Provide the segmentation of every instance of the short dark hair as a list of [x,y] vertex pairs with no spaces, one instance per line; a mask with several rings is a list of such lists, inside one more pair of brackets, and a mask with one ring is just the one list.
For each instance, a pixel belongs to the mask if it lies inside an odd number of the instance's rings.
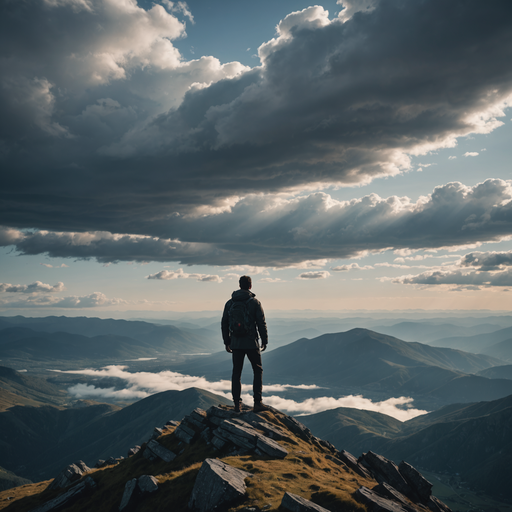
[[244,275],[245,276],[241,276],[239,280],[239,285],[241,289],[248,290],[252,287],[252,282],[251,277]]

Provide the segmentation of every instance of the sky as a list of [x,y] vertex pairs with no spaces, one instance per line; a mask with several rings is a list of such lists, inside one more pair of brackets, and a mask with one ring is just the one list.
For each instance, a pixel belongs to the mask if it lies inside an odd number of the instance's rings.
[[253,276],[253,289],[268,315],[284,310],[348,311],[353,310],[509,310],[512,306],[512,181],[510,159],[512,129],[512,4],[507,0],[417,0],[332,0],[313,4],[299,0],[140,1],[130,0],[4,0],[0,5],[0,314],[38,316],[54,314],[97,316],[159,314],[193,311],[220,311],[243,273]]

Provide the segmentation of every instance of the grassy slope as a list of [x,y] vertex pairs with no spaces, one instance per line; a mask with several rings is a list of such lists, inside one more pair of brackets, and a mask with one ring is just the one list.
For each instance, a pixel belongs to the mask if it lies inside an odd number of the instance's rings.
[[[269,510],[277,510],[285,491],[299,494],[334,512],[362,512],[366,509],[351,496],[361,485],[373,487],[377,482],[361,477],[326,458],[327,450],[299,439],[290,432],[289,439],[278,442],[290,452],[284,460],[278,460],[253,455],[233,456],[216,450],[201,440],[186,446],[183,452],[171,463],[147,461],[140,453],[116,466],[94,471],[91,475],[99,489],[81,498],[79,502],[61,511],[84,512],[109,512],[118,508],[127,480],[146,474],[154,475],[159,480],[159,490],[145,499],[137,508],[137,512],[151,512],[158,510],[186,511],[189,498],[199,469],[204,459],[217,457],[231,465],[249,472],[255,476],[246,480],[248,491],[248,499],[228,510],[236,511],[253,506],[261,508],[268,506]],[[59,492],[46,490],[49,481],[13,489],[0,494],[0,509],[19,512],[29,511],[56,496]],[[159,443],[177,453],[184,448],[172,432],[160,436]],[[278,413],[265,412],[266,419],[286,430],[285,426],[280,422]],[[6,496],[13,496],[12,500],[6,502]]]
[[67,393],[44,379],[29,376],[6,367],[0,365],[0,412],[4,411],[13,406],[18,405],[36,406],[47,405],[52,405],[56,406],[63,405],[67,399]]

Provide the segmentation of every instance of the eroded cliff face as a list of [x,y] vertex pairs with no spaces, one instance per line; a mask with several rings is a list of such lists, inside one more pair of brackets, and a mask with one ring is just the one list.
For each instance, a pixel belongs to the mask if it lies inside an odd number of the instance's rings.
[[164,510],[205,512],[226,510],[252,512],[277,509],[298,512],[385,510],[396,512],[449,512],[448,508],[431,494],[432,485],[407,463],[398,465],[371,451],[357,458],[345,451],[339,451],[331,444],[312,435],[310,430],[293,418],[271,408],[257,414],[248,409],[238,413],[226,406],[215,406],[206,410],[196,409],[179,423],[173,422],[155,430],[153,437],[141,446],[129,449],[129,458],[99,461],[96,468],[89,468],[79,461],[74,462],[53,480],[11,489],[0,494],[0,508],[19,512],[28,511],[47,512],[53,510],[78,512],[147,511]]

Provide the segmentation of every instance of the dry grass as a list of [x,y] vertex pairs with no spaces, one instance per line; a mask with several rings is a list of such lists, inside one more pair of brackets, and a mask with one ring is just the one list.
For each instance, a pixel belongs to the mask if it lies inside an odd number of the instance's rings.
[[[191,445],[183,445],[171,432],[160,436],[159,441],[162,445],[179,454],[171,463],[147,461],[142,455],[142,450],[137,455],[114,466],[96,470],[89,474],[97,483],[97,490],[89,492],[73,505],[61,511],[84,512],[109,512],[118,509],[126,482],[144,474],[154,475],[159,481],[159,491],[145,497],[136,507],[137,512],[151,512],[158,510],[186,511],[188,502],[197,474],[204,459],[216,457],[233,466],[244,470],[254,475],[247,479],[247,498],[228,510],[236,512],[245,507],[256,507],[272,511],[278,509],[285,491],[298,494],[334,512],[363,512],[366,508],[354,500],[352,494],[362,485],[373,487],[376,482],[360,477],[345,467],[326,459],[327,450],[295,437],[291,432],[288,440],[278,441],[290,454],[282,460],[252,455],[241,455],[233,456],[216,450],[201,440]],[[0,508],[10,512],[26,512],[56,496],[58,492],[45,490],[49,482],[43,482],[13,489],[0,493]],[[266,411],[267,421],[285,427],[279,420],[279,416]],[[6,501],[7,496],[13,496],[12,500]]]

